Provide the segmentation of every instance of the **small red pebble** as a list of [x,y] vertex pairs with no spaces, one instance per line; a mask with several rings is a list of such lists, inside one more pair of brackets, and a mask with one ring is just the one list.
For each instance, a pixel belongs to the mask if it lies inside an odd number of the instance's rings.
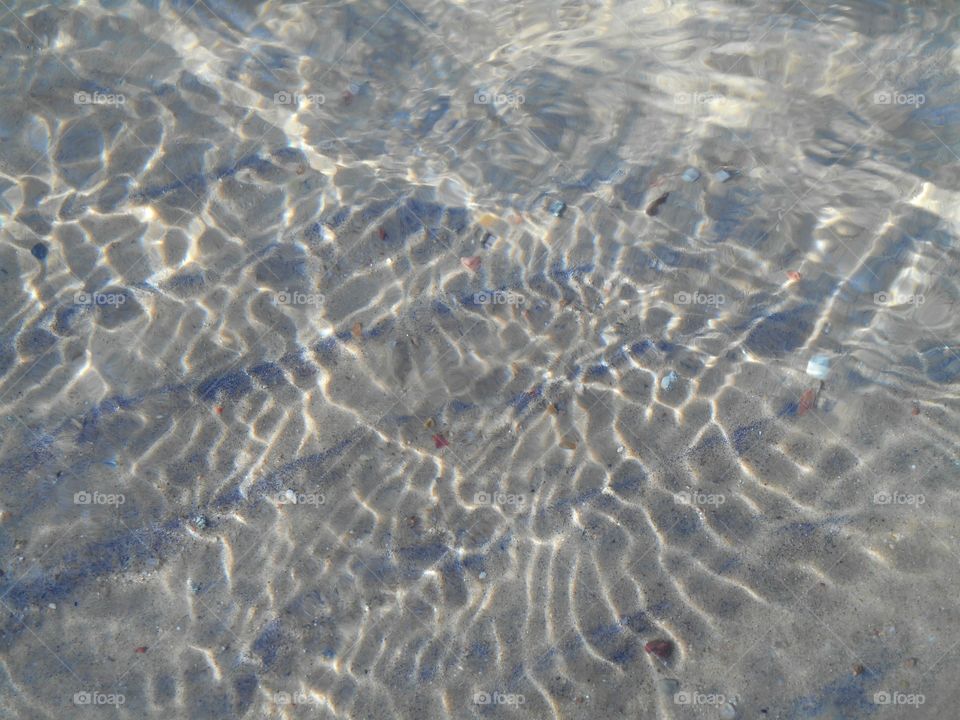
[[673,642],[664,639],[649,641],[644,647],[645,651],[656,656],[662,660],[668,660],[673,650]]
[[789,280],[794,281],[798,281],[802,279],[802,275],[796,271],[787,271],[786,274]]
[[797,412],[797,416],[803,416],[806,412],[815,407],[817,396],[817,392],[813,389],[807,389],[802,395],[799,401]]
[[215,409],[218,415],[222,415],[224,408],[221,406],[217,406]]
[[380,240],[382,241],[386,240],[387,236],[385,229],[381,226],[378,230],[378,235]]
[[461,263],[464,267],[472,272],[476,272],[480,267],[482,262],[481,257],[477,256],[473,256],[471,257],[461,257],[460,260]]
[[341,95],[342,102],[346,105],[350,105],[354,97],[353,93],[348,90],[344,90]]
[[449,441],[444,437],[442,433],[437,433],[432,436],[432,438],[435,443],[435,447],[439,449],[450,445]]
[[139,654],[144,654],[147,652],[148,648],[147,646],[143,646],[135,648],[135,652]]
[[912,415],[916,416],[920,414],[921,411],[919,407],[915,405],[912,409]]

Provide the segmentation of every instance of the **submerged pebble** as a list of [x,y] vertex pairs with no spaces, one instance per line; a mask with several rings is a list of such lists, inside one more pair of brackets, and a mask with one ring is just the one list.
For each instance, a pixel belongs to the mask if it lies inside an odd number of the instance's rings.
[[676,679],[670,678],[661,678],[658,682],[658,686],[661,692],[671,698],[679,691],[680,683]]
[[656,656],[662,660],[668,660],[672,653],[673,649],[673,644],[670,640],[658,639],[648,642],[644,647],[645,651]]
[[828,376],[830,372],[830,360],[828,356],[824,355],[816,355],[809,360],[806,369],[806,373],[811,376],[818,379],[825,380]]
[[494,228],[499,222],[499,218],[491,213],[485,213],[479,217],[477,221],[480,226],[486,229]]
[[32,246],[31,250],[31,254],[37,259],[41,261],[45,260],[48,255],[48,248],[45,243],[39,242]]
[[477,256],[472,256],[470,257],[461,257],[460,260],[461,264],[467,269],[472,272],[476,272],[481,267],[482,261],[481,257]]
[[802,416],[811,409],[816,407],[818,391],[811,388],[806,390],[802,395],[799,401],[796,415]]
[[551,202],[547,210],[556,217],[560,217],[563,213],[566,208],[566,204],[562,201],[556,200]]
[[728,171],[721,169],[714,173],[714,179],[719,182],[723,183],[730,179],[733,176]]
[[670,390],[672,386],[676,383],[679,378],[678,374],[674,371],[671,371],[661,379],[660,385],[662,389],[666,391]]
[[735,720],[737,713],[735,705],[731,702],[727,702],[720,708],[719,717],[723,720]]
[[648,205],[645,211],[648,216],[655,216],[659,211],[661,206],[665,203],[669,196],[669,192],[665,192]]
[[699,179],[701,174],[696,168],[690,167],[685,170],[682,175],[682,179],[686,182],[690,183],[694,182]]

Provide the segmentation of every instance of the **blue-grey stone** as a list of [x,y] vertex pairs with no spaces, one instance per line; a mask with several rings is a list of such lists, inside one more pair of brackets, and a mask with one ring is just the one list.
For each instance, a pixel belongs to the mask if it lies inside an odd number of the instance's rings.
[[32,246],[31,250],[31,254],[37,259],[41,261],[45,260],[48,255],[49,251],[47,245],[41,242],[39,242]]

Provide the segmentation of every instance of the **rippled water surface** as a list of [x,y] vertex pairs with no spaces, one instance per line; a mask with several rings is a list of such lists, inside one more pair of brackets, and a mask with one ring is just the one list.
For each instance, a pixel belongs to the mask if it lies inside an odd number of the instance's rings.
[[951,2],[683,0],[300,2],[111,0],[49,3],[1,1],[0,24],[0,718],[649,718],[943,718],[955,715],[960,639],[958,511],[960,135],[960,11]]

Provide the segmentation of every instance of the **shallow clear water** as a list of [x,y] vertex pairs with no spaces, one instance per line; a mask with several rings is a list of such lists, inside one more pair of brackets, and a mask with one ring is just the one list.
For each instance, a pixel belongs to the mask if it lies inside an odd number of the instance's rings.
[[0,718],[776,718],[947,717],[957,703],[958,609],[958,260],[960,112],[955,4],[871,2],[409,2],[310,3],[190,2],[6,3],[0,27]]

